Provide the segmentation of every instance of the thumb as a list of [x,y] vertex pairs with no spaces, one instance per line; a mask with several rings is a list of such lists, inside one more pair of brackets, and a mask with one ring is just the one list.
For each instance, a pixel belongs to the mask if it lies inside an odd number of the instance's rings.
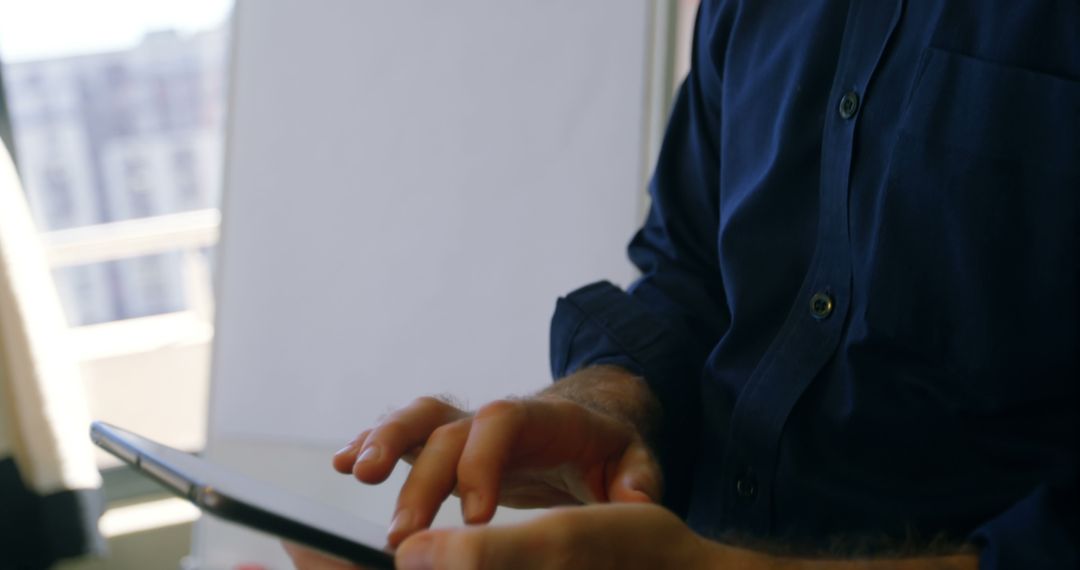
[[401,570],[472,570],[481,568],[518,570],[535,566],[536,557],[522,556],[530,550],[529,530],[527,526],[516,525],[507,527],[486,525],[452,529],[429,530],[415,534],[404,541],[395,551],[395,567]]
[[662,474],[658,464],[644,442],[639,439],[629,445],[621,457],[608,482],[608,498],[613,502],[648,503],[659,503],[662,496]]

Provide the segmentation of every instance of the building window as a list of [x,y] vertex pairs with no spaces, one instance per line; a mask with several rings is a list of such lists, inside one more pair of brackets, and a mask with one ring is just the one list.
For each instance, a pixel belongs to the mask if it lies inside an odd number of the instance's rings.
[[44,205],[50,228],[61,228],[70,226],[74,210],[72,191],[69,178],[63,167],[55,164],[51,164],[46,167],[42,176],[43,184]]
[[172,155],[173,178],[176,188],[176,198],[181,209],[205,207],[202,197],[202,189],[200,185],[194,153],[188,148],[177,148]]
[[151,182],[147,163],[141,158],[136,158],[127,159],[124,165],[124,184],[129,204],[128,211],[130,217],[146,217],[151,215],[153,211],[154,188]]

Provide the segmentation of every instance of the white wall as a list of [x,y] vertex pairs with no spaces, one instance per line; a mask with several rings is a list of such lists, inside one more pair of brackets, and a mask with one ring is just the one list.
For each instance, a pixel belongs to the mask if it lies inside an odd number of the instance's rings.
[[[241,0],[235,14],[234,60],[217,303],[208,457],[386,525],[403,469],[381,488],[367,488],[329,471],[329,454],[387,411],[421,394],[451,392],[473,403],[534,391],[548,383],[548,321],[557,296],[600,277],[626,284],[634,276],[623,249],[638,223],[644,168],[651,1],[645,0],[424,0],[391,2],[371,0]],[[283,563],[276,545],[214,523],[199,523],[195,557],[206,567],[226,567],[239,562]],[[453,525],[458,508],[448,505],[438,522]]]

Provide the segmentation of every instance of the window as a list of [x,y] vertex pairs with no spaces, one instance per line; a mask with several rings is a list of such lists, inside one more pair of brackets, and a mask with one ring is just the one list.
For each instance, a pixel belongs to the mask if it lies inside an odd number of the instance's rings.
[[45,168],[43,175],[43,182],[45,198],[45,209],[47,218],[52,222],[51,227],[64,227],[69,226],[74,207],[72,200],[70,184],[66,173],[63,167],[55,164],[51,164]]
[[85,265],[64,267],[55,270],[58,293],[66,312],[74,320],[72,324],[87,325],[116,320],[116,310],[114,298],[108,287],[108,266],[104,264]]
[[[203,445],[212,314],[208,263],[216,241],[225,95],[230,0],[195,0],[162,4],[131,0],[0,2],[0,49],[6,101],[19,171],[53,268],[56,284],[84,370],[92,416],[130,428],[178,447],[196,450]],[[102,454],[102,467],[116,464]]]
[[174,150],[172,157],[172,178],[176,187],[176,195],[179,203],[179,207],[185,209],[205,207],[202,199],[203,193],[199,179],[194,153],[190,148],[181,147]]
[[124,173],[123,186],[126,191],[126,208],[121,208],[128,217],[147,217],[153,213],[153,207],[154,189],[150,181],[147,162],[141,157],[135,156],[126,160],[124,164]]

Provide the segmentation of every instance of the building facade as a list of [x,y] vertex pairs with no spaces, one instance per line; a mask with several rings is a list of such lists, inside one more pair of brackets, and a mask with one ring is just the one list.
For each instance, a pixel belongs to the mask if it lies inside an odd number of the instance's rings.
[[[169,31],[151,33],[129,50],[7,64],[4,73],[20,172],[38,227],[47,232],[217,206],[220,191],[226,74],[226,34],[223,28],[185,36]],[[71,325],[76,326],[181,310],[185,307],[180,252],[58,269],[55,277]]]

